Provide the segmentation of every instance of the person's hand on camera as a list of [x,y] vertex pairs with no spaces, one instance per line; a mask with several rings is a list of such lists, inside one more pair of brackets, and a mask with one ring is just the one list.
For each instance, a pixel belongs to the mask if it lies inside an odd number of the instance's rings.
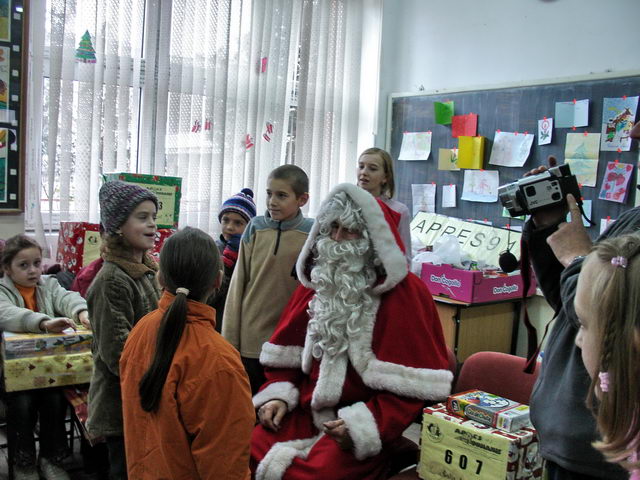
[[[563,204],[538,211],[531,214],[535,226],[539,228],[557,224],[559,222],[566,217],[567,211],[567,207]],[[557,159],[553,156],[549,156],[547,160],[548,166],[543,165],[535,168],[524,174],[524,177],[540,174],[557,165]]]
[[590,253],[592,242],[584,226],[580,209],[573,195],[567,194],[567,203],[569,208],[570,220],[562,223],[558,226],[558,230],[548,237],[547,241],[559,262],[566,268],[577,256],[584,256]]

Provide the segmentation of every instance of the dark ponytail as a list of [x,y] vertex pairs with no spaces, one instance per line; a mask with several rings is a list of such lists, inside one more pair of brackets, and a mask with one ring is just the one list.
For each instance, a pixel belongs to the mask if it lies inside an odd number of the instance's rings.
[[215,285],[221,266],[220,255],[216,245],[211,237],[199,229],[187,227],[171,236],[164,244],[160,256],[160,271],[163,284],[169,292],[176,294],[174,300],[166,311],[159,327],[154,355],[150,365],[139,384],[139,394],[142,409],[148,412],[157,412],[166,379],[186,325],[189,299],[201,301],[209,294]]

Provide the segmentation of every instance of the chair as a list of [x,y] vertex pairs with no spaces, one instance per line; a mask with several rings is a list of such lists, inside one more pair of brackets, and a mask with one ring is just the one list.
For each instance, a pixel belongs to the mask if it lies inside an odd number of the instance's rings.
[[529,404],[530,396],[539,372],[539,364],[531,375],[524,372],[526,359],[509,354],[494,352],[478,352],[467,358],[461,369],[453,391],[457,393],[474,389],[478,389],[522,403]]

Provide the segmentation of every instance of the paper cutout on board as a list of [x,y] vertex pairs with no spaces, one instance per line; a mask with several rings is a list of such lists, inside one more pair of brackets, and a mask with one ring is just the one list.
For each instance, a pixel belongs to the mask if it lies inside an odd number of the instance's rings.
[[[592,217],[592,200],[587,200],[583,199],[582,201],[583,203],[582,207],[586,218],[591,219]],[[585,228],[589,228],[592,226],[591,225],[588,220],[587,221],[583,215],[582,218],[583,224]],[[567,222],[570,222],[571,218],[570,219],[570,214],[567,214],[566,219]]]
[[458,149],[456,148],[449,149],[445,148],[439,148],[438,166],[438,170],[459,171],[460,169],[458,165]]
[[565,163],[570,164],[571,172],[577,177],[577,181],[584,186],[595,187],[596,181],[599,155],[600,133],[568,133],[566,137],[565,156]]
[[448,101],[446,102],[434,102],[434,112],[435,120],[436,124],[443,125],[447,125],[451,124],[454,111],[454,101]]
[[469,201],[490,203],[498,200],[497,192],[499,184],[499,172],[496,170],[465,170],[463,189],[461,199]]
[[404,132],[400,153],[398,159],[399,160],[427,160],[431,152],[431,146],[432,132]]
[[599,234],[601,234],[611,225],[615,222],[615,219],[612,219],[609,217],[605,218],[600,219],[600,229]]
[[477,133],[477,126],[478,114],[469,113],[471,114],[453,116],[452,121],[452,137],[457,138],[461,136],[469,136],[474,137]]
[[602,132],[600,149],[603,151],[630,151],[631,139],[629,134],[635,121],[639,96],[634,97],[606,98],[603,99],[603,105]]
[[510,167],[522,167],[528,158],[533,141],[534,134],[511,132],[505,132],[497,131],[494,138],[494,142],[490,157],[489,164]]
[[555,120],[556,128],[563,128],[582,127],[588,125],[589,101],[587,98],[582,100],[576,100],[565,102],[556,102],[555,107]]
[[633,172],[633,165],[624,163],[614,162],[609,162],[608,161],[598,199],[607,200],[620,203],[626,203],[629,183]]
[[443,185],[442,190],[442,208],[452,208],[456,207],[456,184],[450,184],[448,185]]
[[538,121],[538,145],[543,145],[550,144],[552,140],[553,124],[553,118],[545,118]]
[[432,184],[412,184],[413,213],[413,217],[419,212],[435,213],[435,206],[436,186],[433,182]]
[[485,137],[481,136],[474,137],[462,136],[458,138],[459,145],[458,154],[458,167],[462,169],[482,169],[483,165],[485,144]]

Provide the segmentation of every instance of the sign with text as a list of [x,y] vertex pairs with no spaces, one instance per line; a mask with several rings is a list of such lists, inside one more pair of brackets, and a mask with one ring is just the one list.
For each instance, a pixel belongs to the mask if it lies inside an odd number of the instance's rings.
[[490,226],[433,213],[418,212],[411,222],[411,233],[419,239],[425,246],[433,245],[440,236],[450,234],[457,237],[462,250],[468,254],[473,260],[482,261],[490,265],[498,265],[499,254],[508,249],[519,259],[520,253],[519,247],[521,236],[520,232]]

